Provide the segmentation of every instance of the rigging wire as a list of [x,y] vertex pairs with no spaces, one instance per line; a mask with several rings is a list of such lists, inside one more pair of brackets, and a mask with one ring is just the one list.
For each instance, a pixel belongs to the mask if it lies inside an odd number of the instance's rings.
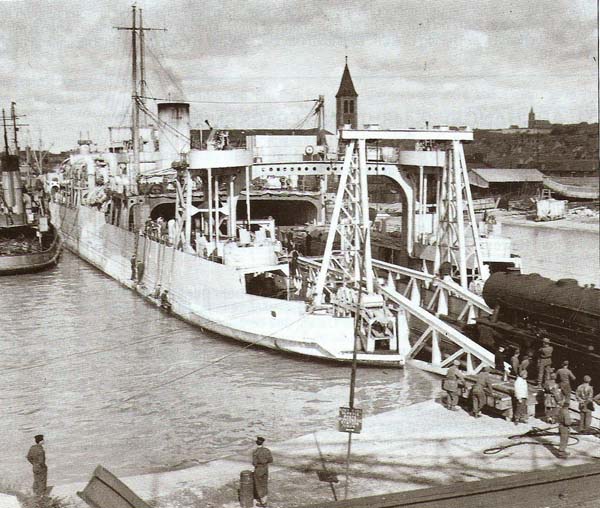
[[193,370],[154,386],[148,389],[120,401],[121,403],[130,401],[148,394],[160,388],[174,383],[192,375],[202,370],[205,370],[216,365],[224,359],[237,355],[247,350],[253,346],[261,345],[274,334],[285,330],[304,318],[306,316],[301,316],[290,323],[279,329],[269,333],[269,335],[256,342],[250,343],[238,350],[226,354],[220,357],[204,362],[198,367]]
[[0,373],[10,373],[28,370],[46,366],[69,358],[76,357],[92,356],[93,355],[116,350],[117,349],[128,347],[153,340],[157,338],[161,338],[168,334],[178,333],[189,329],[186,327],[182,327],[171,330],[167,330],[157,334],[150,335],[138,340],[124,344],[118,344],[107,348],[83,350],[52,358],[45,362],[41,363],[13,368],[0,369]]
[[242,105],[249,104],[247,105],[264,104],[280,104],[301,103],[318,102],[318,99],[289,100],[277,101],[218,101],[196,100],[191,100],[167,98],[161,98],[148,96],[144,96],[140,97],[148,100],[162,101],[181,102],[203,104],[219,104]]
[[[130,321],[120,326],[116,326],[113,324],[108,325],[101,328],[93,329],[87,329],[78,333],[63,335],[59,338],[63,341],[71,339],[75,339],[84,335],[86,339],[92,334],[100,333],[108,331],[112,331],[124,328],[128,328],[139,325],[157,323],[161,321],[160,319],[156,319],[150,322],[146,319],[134,322]],[[21,348],[28,348],[32,345],[20,343],[16,345],[0,349],[0,353]],[[96,291],[92,292],[88,291],[86,294],[90,296],[97,294],[105,294],[105,291]]]

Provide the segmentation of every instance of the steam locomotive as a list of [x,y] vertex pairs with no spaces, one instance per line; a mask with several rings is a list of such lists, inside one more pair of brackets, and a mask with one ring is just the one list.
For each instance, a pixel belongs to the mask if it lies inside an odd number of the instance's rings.
[[596,387],[600,389],[600,290],[592,286],[581,287],[575,279],[552,280],[536,274],[522,274],[514,272],[498,272],[491,275],[486,282],[483,291],[483,298],[494,311],[492,316],[478,319],[475,328],[475,339],[485,346],[497,351],[499,347],[520,348],[521,354],[530,353],[536,365],[536,353],[546,336],[554,348],[553,367],[558,368],[562,360],[568,360],[579,384],[585,374],[591,375]]

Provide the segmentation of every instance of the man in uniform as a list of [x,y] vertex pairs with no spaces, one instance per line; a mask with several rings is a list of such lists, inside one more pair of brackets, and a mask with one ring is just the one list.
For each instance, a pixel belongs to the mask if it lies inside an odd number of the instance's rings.
[[520,373],[524,371],[528,373],[529,373],[529,369],[531,361],[531,356],[528,352],[524,358],[519,365],[519,369],[518,372]]
[[464,383],[464,374],[459,370],[460,362],[459,360],[454,360],[453,365],[448,369],[444,383],[444,389],[447,393],[447,408],[450,410],[457,410],[456,406],[459,400],[458,389],[459,391],[459,379]]
[[518,375],[514,383],[515,411],[514,420],[515,424],[522,423],[527,423],[528,417],[528,411],[527,402],[528,396],[527,371],[521,371]]
[[491,368],[485,366],[482,371],[476,376],[476,381],[472,388],[472,404],[473,416],[477,418],[481,417],[481,410],[486,404],[487,395],[493,393],[493,389],[492,380],[489,373]]
[[47,466],[45,460],[45,452],[43,446],[44,435],[36,435],[34,438],[36,444],[32,445],[27,455],[27,459],[32,466],[34,479],[33,486],[33,491],[36,496],[42,497],[46,494],[47,486]]
[[593,387],[589,384],[591,381],[591,377],[587,375],[583,379],[584,382],[577,387],[576,393],[576,397],[579,404],[580,417],[579,428],[579,433],[586,433],[589,429],[591,425],[592,413],[594,409],[593,398]]
[[553,349],[548,338],[543,338],[543,343],[542,347],[538,350],[538,371],[537,382],[538,386],[542,386],[544,378],[547,374],[546,371],[552,364],[552,359]]
[[273,462],[272,454],[269,449],[263,446],[265,439],[262,437],[258,436],[256,440],[257,448],[253,451],[252,460],[254,467],[254,483],[255,497],[258,501],[258,506],[263,507],[267,506],[268,486],[268,464]]
[[520,359],[519,361],[520,351],[517,347],[514,351],[513,355],[510,360],[511,367],[513,376],[517,376],[519,372]]
[[503,381],[507,381],[507,372],[505,366],[506,357],[505,348],[501,346],[499,346],[495,354],[495,371],[502,375]]
[[572,422],[569,412],[569,405],[570,401],[567,399],[565,399],[560,410],[558,417],[560,440],[559,450],[558,455],[561,458],[565,458],[569,455],[566,449],[568,445],[569,436],[570,432],[570,426]]
[[569,362],[566,360],[562,362],[562,366],[556,373],[557,377],[557,381],[566,399],[570,398],[571,391],[572,391],[570,382],[576,379],[573,373],[569,368]]

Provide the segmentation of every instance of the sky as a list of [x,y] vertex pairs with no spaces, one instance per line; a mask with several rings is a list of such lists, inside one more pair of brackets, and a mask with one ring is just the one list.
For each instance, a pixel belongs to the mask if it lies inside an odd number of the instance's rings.
[[[528,110],[533,106],[537,118],[557,123],[596,122],[598,117],[598,24],[596,0],[209,0],[138,0],[145,26],[168,29],[146,33],[146,61],[149,96],[191,101],[192,127],[202,127],[205,119],[220,128],[290,128],[298,126],[309,112],[312,103],[302,102],[275,104],[267,102],[310,100],[325,95],[326,128],[335,130],[335,98],[346,56],[358,97],[359,124],[378,123],[384,128],[424,127],[425,121],[435,124],[467,125],[473,128],[500,128],[515,124],[526,126]],[[127,125],[131,92],[130,34],[113,27],[131,25],[131,0],[64,1],[0,0],[0,103],[7,111],[14,100],[21,119],[20,142],[37,148],[41,134],[42,146],[54,152],[74,147],[81,133],[101,144],[108,140],[108,126]],[[201,101],[242,101],[256,104],[205,104]],[[316,126],[314,118],[309,118],[304,127]],[[148,100],[148,107],[154,111],[156,101]]]

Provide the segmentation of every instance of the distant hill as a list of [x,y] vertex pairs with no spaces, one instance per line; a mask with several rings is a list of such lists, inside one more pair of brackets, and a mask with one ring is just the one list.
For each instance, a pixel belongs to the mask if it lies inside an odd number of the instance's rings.
[[523,129],[512,132],[492,130],[474,130],[474,142],[465,145],[465,154],[468,166],[475,167],[530,168],[535,168],[550,176],[575,177],[573,176],[592,177],[598,175],[599,163],[599,147],[598,124],[579,123],[581,124],[554,125],[544,133],[530,131]]

